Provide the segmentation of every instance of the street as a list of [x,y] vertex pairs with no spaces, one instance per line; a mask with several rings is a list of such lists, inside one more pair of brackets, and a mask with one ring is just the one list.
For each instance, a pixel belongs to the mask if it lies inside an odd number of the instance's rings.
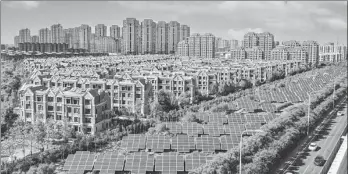
[[[322,166],[317,166],[314,164],[314,160],[316,156],[321,155],[323,156],[325,160],[327,160],[337,142],[340,138],[344,130],[345,126],[347,126],[347,115],[345,114],[346,115],[340,116],[333,116],[333,117],[328,124],[319,134],[317,138],[313,141],[311,142],[315,142],[318,146],[318,150],[314,151],[305,150],[305,152],[301,154],[299,158],[298,158],[290,169],[296,173],[303,174],[317,174],[321,172]],[[346,113],[346,109],[345,107],[344,112]]]

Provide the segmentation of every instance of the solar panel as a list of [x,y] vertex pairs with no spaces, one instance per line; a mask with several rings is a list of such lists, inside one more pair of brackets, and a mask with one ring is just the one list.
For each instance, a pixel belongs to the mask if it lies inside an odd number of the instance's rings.
[[215,152],[216,150],[220,150],[220,142],[219,138],[215,137],[207,136],[208,135],[204,135],[200,137],[197,137],[196,140],[196,149],[201,151],[204,152]]
[[227,135],[223,136],[220,138],[221,142],[221,150],[228,150],[238,146],[240,142],[240,134],[230,134],[232,135]]
[[210,161],[211,161],[212,157],[208,156],[205,154],[197,152],[193,152],[193,153],[186,156],[185,161],[185,171],[188,172],[192,171],[200,166],[205,164]]
[[268,123],[274,119],[278,117],[277,116],[276,114],[268,113],[266,114],[262,114],[263,117],[266,123]]
[[149,154],[145,152],[136,152],[127,156],[124,169],[125,171],[129,171],[133,174],[144,174],[147,172],[152,172],[154,169],[154,156]]
[[193,138],[186,135],[178,135],[172,138],[171,150],[177,150],[177,152],[189,152],[193,150],[195,150],[195,145],[194,140]]
[[244,124],[238,123],[231,123],[227,125],[224,125],[224,128],[225,134],[229,135],[232,134],[239,134],[245,130],[245,128]]
[[166,123],[166,128],[170,130],[168,131],[174,134],[182,134],[182,125],[178,123],[174,122],[169,122],[171,123]]
[[221,125],[217,123],[209,123],[205,125],[203,125],[204,127],[204,134],[207,135],[219,137],[221,135],[225,134],[224,128],[223,125]]
[[237,113],[233,113],[229,115],[228,116],[228,124],[235,123],[245,123],[246,121],[246,120],[243,114]]
[[228,122],[227,118],[226,118],[225,114],[217,113],[211,113],[209,116],[209,122],[212,123],[217,123],[221,125],[223,124],[227,124]]
[[169,152],[171,153],[164,153],[161,155],[156,156],[155,161],[155,170],[156,172],[160,172],[164,174],[177,174],[177,172],[184,172],[184,160],[183,156],[179,155],[180,154],[173,152]]
[[65,162],[63,169],[69,172],[75,172],[80,173],[86,171],[91,171],[93,168],[94,162],[96,155],[94,154],[90,154],[90,152],[88,151],[78,151],[74,154],[69,154]]
[[252,113],[247,114],[244,115],[246,119],[247,124],[248,123],[264,123],[264,118],[257,115],[258,114]]
[[170,150],[170,139],[167,137],[163,135],[154,135],[150,136],[147,136],[146,147],[146,148],[151,150],[153,152],[164,152],[164,150]]
[[194,136],[198,137],[196,136],[203,134],[203,130],[202,125],[194,122],[190,123],[184,123],[182,127],[182,132],[183,134],[187,134],[189,136]]
[[260,105],[262,110],[268,112],[273,112],[277,111],[277,109],[275,105],[271,103],[263,103],[261,104]]
[[96,162],[95,161],[94,170],[99,171],[101,172],[99,173],[115,173],[115,171],[123,171],[125,156],[123,155],[119,155],[118,153],[112,152],[107,152],[109,153],[101,154],[99,155]]
[[209,121],[209,114],[211,113],[199,113],[198,115],[197,113],[197,117],[201,122],[208,123]]
[[249,122],[251,123],[246,123],[245,126],[246,130],[251,130],[260,129],[262,125],[260,122],[252,122],[254,123]]
[[140,150],[145,149],[146,141],[146,137],[144,135],[140,134],[128,134],[128,136],[123,137],[121,145],[121,147],[125,149],[130,152],[136,152]]

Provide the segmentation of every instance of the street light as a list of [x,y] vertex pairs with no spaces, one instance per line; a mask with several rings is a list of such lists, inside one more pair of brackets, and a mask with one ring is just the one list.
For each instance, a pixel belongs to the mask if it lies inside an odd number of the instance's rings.
[[239,166],[240,172],[238,173],[242,174],[242,152],[241,154],[242,150],[242,144],[243,136],[244,132],[266,132],[260,129],[256,129],[258,130],[245,130],[241,133],[240,146],[240,155],[239,153],[240,157],[239,162],[240,162]]

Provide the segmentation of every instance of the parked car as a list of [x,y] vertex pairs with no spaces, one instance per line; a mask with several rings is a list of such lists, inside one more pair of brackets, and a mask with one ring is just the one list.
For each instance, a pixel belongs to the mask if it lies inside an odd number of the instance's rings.
[[323,166],[325,162],[324,157],[320,155],[316,156],[316,157],[314,161],[314,164],[317,166]]
[[288,170],[290,171],[286,171],[285,174],[295,174],[295,172]]
[[318,147],[316,143],[310,143],[309,147],[308,148],[309,150],[314,151],[318,148],[316,147]]
[[337,116],[343,116],[344,114],[344,112],[342,111],[338,111],[337,114]]

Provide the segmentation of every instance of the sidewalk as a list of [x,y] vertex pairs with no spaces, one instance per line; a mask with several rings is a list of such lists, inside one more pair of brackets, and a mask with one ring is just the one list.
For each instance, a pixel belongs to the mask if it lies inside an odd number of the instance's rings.
[[327,174],[338,174],[338,172],[342,165],[346,167],[346,163],[347,163],[346,159],[347,151],[347,136],[344,136],[343,139],[343,141],[335,157]]

